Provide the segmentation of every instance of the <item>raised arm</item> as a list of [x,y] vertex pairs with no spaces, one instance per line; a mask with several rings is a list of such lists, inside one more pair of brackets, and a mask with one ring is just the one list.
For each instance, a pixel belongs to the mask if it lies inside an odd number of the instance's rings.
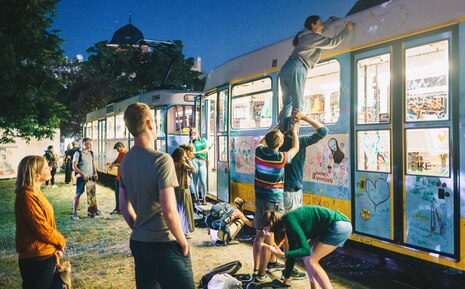
[[299,122],[295,122],[295,123],[293,126],[292,135],[293,133],[292,142],[292,146],[290,150],[288,151],[291,155],[293,157],[296,155],[300,148],[299,141],[299,132],[300,126]]

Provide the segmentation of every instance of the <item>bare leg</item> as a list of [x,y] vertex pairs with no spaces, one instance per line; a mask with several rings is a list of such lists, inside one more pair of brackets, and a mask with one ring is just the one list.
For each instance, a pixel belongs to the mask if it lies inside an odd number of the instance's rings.
[[[268,264],[268,263],[273,257],[275,261],[271,261],[276,263],[276,257],[275,255],[270,253],[270,251],[266,249],[262,249],[260,255],[260,259],[259,274],[262,275],[266,273],[266,268]],[[264,237],[264,243],[268,244],[269,245],[273,244],[274,237],[274,233],[270,233],[270,235]]]
[[82,195],[75,195],[73,202],[73,212],[76,213],[77,213],[77,211],[79,204],[80,196]]
[[309,257],[305,259],[305,264],[307,268],[308,265],[307,271],[309,274],[309,278],[313,278],[316,282],[315,285],[317,284],[323,289],[333,289],[328,276],[324,269],[321,266],[319,262],[324,257],[328,255],[336,249],[336,246],[325,244],[318,241],[313,248],[313,252]]
[[254,270],[258,270],[260,266],[260,260],[261,244],[264,240],[264,235],[262,230],[257,230],[256,235],[253,246],[253,254],[254,266]]

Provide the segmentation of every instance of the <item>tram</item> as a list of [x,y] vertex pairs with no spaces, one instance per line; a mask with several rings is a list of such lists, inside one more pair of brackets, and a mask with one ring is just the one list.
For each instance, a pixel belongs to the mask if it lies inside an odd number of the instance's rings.
[[[324,139],[308,148],[304,174],[304,203],[325,206],[342,212],[351,218],[354,230],[351,240],[352,244],[449,268],[465,271],[465,137],[465,6],[463,0],[444,0],[439,3],[434,0],[391,0],[325,25],[324,35],[333,36],[343,29],[345,20],[354,22],[354,31],[341,45],[334,49],[325,51],[318,65],[308,73],[305,90],[304,111],[328,127],[329,133]],[[277,117],[282,105],[279,78],[280,69],[292,51],[292,37],[233,59],[214,69],[208,76],[204,93],[196,99],[201,134],[215,143],[208,158],[213,162],[209,180],[209,197],[221,201],[232,201],[236,196],[248,201],[247,209],[254,211],[254,150],[265,133],[277,123]],[[307,135],[313,133],[313,127],[302,125],[300,135]]]
[[156,118],[158,136],[154,146],[157,150],[171,154],[175,148],[182,144],[187,144],[189,141],[189,128],[193,126],[194,112],[194,98],[202,93],[194,91],[166,90],[155,90],[142,94],[117,102],[109,104],[105,107],[87,114],[84,128],[83,135],[92,139],[94,145],[93,149],[94,153],[94,157],[100,174],[104,175],[115,176],[117,172],[114,166],[111,170],[106,164],[111,163],[115,160],[118,154],[113,148],[116,142],[123,142],[127,148],[132,147],[134,141],[133,138],[127,129],[124,122],[124,112],[127,106],[136,102],[141,102],[147,104]]

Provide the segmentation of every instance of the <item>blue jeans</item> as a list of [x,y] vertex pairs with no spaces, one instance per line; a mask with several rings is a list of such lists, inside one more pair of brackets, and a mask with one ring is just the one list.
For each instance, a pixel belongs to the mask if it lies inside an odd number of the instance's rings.
[[136,288],[141,289],[195,289],[190,253],[186,256],[182,255],[181,248],[178,243],[174,241],[168,242],[161,242],[153,243],[130,240],[130,246],[135,262]]
[[193,173],[193,178],[194,186],[196,194],[200,194],[200,197],[205,201],[206,192],[207,184],[207,169],[206,160],[201,159],[197,158],[195,158],[191,161],[196,169],[196,173]]
[[295,58],[289,58],[281,69],[280,76],[280,82],[282,93],[282,98],[283,104],[282,113],[279,121],[282,125],[284,123],[284,119],[291,116],[292,110],[294,108],[304,113],[303,110],[303,101],[304,91],[307,73],[307,69],[299,59]]
[[34,289],[51,288],[53,278],[56,266],[55,259],[53,255],[49,257],[42,260],[38,260],[37,258],[23,259],[19,259],[19,265],[21,276],[23,281],[22,286],[23,289]]

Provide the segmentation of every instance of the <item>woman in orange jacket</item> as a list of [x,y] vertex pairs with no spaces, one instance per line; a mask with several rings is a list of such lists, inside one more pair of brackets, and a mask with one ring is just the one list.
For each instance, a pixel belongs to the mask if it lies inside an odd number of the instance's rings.
[[19,267],[23,282],[21,287],[25,288],[50,288],[51,286],[55,269],[55,255],[59,257],[63,256],[63,252],[66,244],[66,240],[57,230],[52,206],[40,190],[41,185],[51,178],[51,170],[45,158],[41,156],[27,156],[21,160],[18,168],[18,172],[16,182],[15,219],[16,217],[16,250],[19,255]]

